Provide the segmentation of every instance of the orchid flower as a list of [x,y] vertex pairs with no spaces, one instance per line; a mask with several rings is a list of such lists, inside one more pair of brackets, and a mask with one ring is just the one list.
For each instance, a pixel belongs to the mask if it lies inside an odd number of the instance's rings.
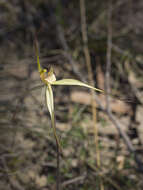
[[90,89],[92,89],[96,91],[104,93],[104,91],[102,90],[89,85],[77,80],[73,79],[66,79],[56,80],[56,77],[53,71],[52,66],[48,72],[47,69],[43,69],[41,66],[39,58],[38,45],[37,40],[35,44],[35,45],[37,61],[38,70],[40,75],[41,80],[44,84],[46,87],[46,99],[47,107],[49,111],[51,119],[52,126],[54,135],[57,143],[61,151],[62,150],[59,139],[56,133],[55,122],[54,102],[54,100],[52,86],[61,85],[74,85],[79,86],[86,87]]

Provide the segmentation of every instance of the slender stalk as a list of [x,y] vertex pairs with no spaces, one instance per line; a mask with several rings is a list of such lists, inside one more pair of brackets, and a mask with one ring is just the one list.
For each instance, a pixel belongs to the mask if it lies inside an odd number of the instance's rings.
[[57,164],[56,177],[57,177],[56,182],[56,190],[61,190],[60,183],[61,183],[60,176],[60,155],[61,151],[60,144],[59,140],[56,134],[56,131],[55,126],[56,128],[55,124],[56,126],[55,119],[54,115],[53,113],[52,120],[52,125],[54,136],[55,136],[56,144],[57,159],[55,160],[57,160]]
[[[83,43],[83,48],[86,61],[86,64],[88,72],[88,77],[90,85],[94,86],[94,81],[92,69],[91,62],[91,60],[88,45],[88,41],[87,32],[86,27],[87,29],[86,23],[85,2],[84,0],[80,0],[80,4],[81,20],[81,28]],[[90,91],[92,99],[91,101],[92,107],[92,115],[94,123],[94,131],[95,139],[96,153],[96,157],[97,167],[100,168],[101,166],[100,155],[99,146],[98,129],[96,123],[96,103],[94,97],[94,91],[92,90]],[[102,189],[103,190],[104,188],[101,177],[100,180],[100,189]]]
[[60,179],[60,155],[59,146],[57,140],[56,141],[57,155],[57,172],[56,177],[57,175],[56,186],[56,190],[61,190],[60,185],[61,180]]
[[52,126],[53,132],[56,142],[57,143],[59,148],[58,149],[61,154],[62,152],[62,150],[59,139],[56,133],[55,119],[54,117],[55,117],[53,113],[51,120],[52,120]]

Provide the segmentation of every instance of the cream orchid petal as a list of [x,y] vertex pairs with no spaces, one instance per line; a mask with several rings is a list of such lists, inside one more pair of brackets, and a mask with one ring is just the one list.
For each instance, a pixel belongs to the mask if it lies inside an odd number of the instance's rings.
[[46,90],[46,101],[48,109],[50,113],[51,119],[54,112],[54,107],[53,94],[52,88],[50,84],[48,84]]
[[100,92],[104,93],[104,91],[100,89],[93,87],[82,82],[74,79],[61,79],[63,80],[59,80],[51,82],[51,85],[73,85],[86,87],[94,90]]

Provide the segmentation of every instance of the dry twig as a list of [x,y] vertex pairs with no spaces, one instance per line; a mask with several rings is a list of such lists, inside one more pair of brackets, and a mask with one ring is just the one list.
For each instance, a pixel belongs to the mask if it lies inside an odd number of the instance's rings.
[[[93,86],[94,86],[94,82],[92,70],[91,61],[90,55],[88,47],[88,41],[86,27],[86,21],[85,8],[85,4],[84,0],[80,0],[81,17],[81,27],[83,43],[83,47],[86,63],[87,68],[88,72],[89,83]],[[92,100],[91,99],[92,109],[92,113],[94,124],[95,139],[96,149],[96,156],[97,166],[100,167],[100,156],[98,142],[98,130],[96,124],[96,102],[94,100],[94,91],[91,90],[91,94]]]
[[[83,48],[85,57],[86,64],[88,72],[88,77],[90,85],[94,86],[94,79],[92,69],[91,62],[90,51],[89,53],[88,42],[87,30],[86,21],[86,17],[85,2],[84,0],[80,0],[80,5],[81,21],[81,28],[83,44]],[[92,90],[90,91],[91,95],[92,99],[91,98],[92,111],[92,115],[94,123],[94,131],[95,139],[96,153],[96,157],[97,167],[100,168],[101,166],[100,155],[99,146],[98,129],[96,123],[96,102],[94,98],[94,91]],[[104,189],[103,183],[101,178],[99,178],[100,182],[100,189]]]

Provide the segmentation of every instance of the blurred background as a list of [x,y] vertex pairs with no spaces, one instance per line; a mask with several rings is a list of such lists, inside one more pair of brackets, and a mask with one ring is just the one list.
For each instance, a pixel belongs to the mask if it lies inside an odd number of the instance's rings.
[[[56,143],[52,132],[50,118],[45,102],[45,97],[44,90],[41,86],[40,78],[37,68],[33,43],[35,34],[37,34],[40,52],[40,61],[44,69],[52,65],[57,79],[68,78],[73,78],[93,85],[98,88],[105,90],[114,96],[110,97],[98,93],[93,95],[88,89],[82,87],[68,86],[57,86],[53,87],[55,102],[55,111],[57,134],[59,136],[63,150],[63,156],[60,161],[61,188],[71,190],[94,190],[98,189],[113,190],[126,190],[143,189],[143,105],[143,28],[143,1],[123,0],[114,1],[60,0],[49,0],[45,1],[39,0],[0,0],[0,83],[1,89],[0,100],[0,190],[52,190],[56,189],[56,183],[57,179],[56,174],[57,170],[56,163]],[[100,165],[97,162],[97,155],[99,154]],[[97,106],[92,113],[93,104]]]

